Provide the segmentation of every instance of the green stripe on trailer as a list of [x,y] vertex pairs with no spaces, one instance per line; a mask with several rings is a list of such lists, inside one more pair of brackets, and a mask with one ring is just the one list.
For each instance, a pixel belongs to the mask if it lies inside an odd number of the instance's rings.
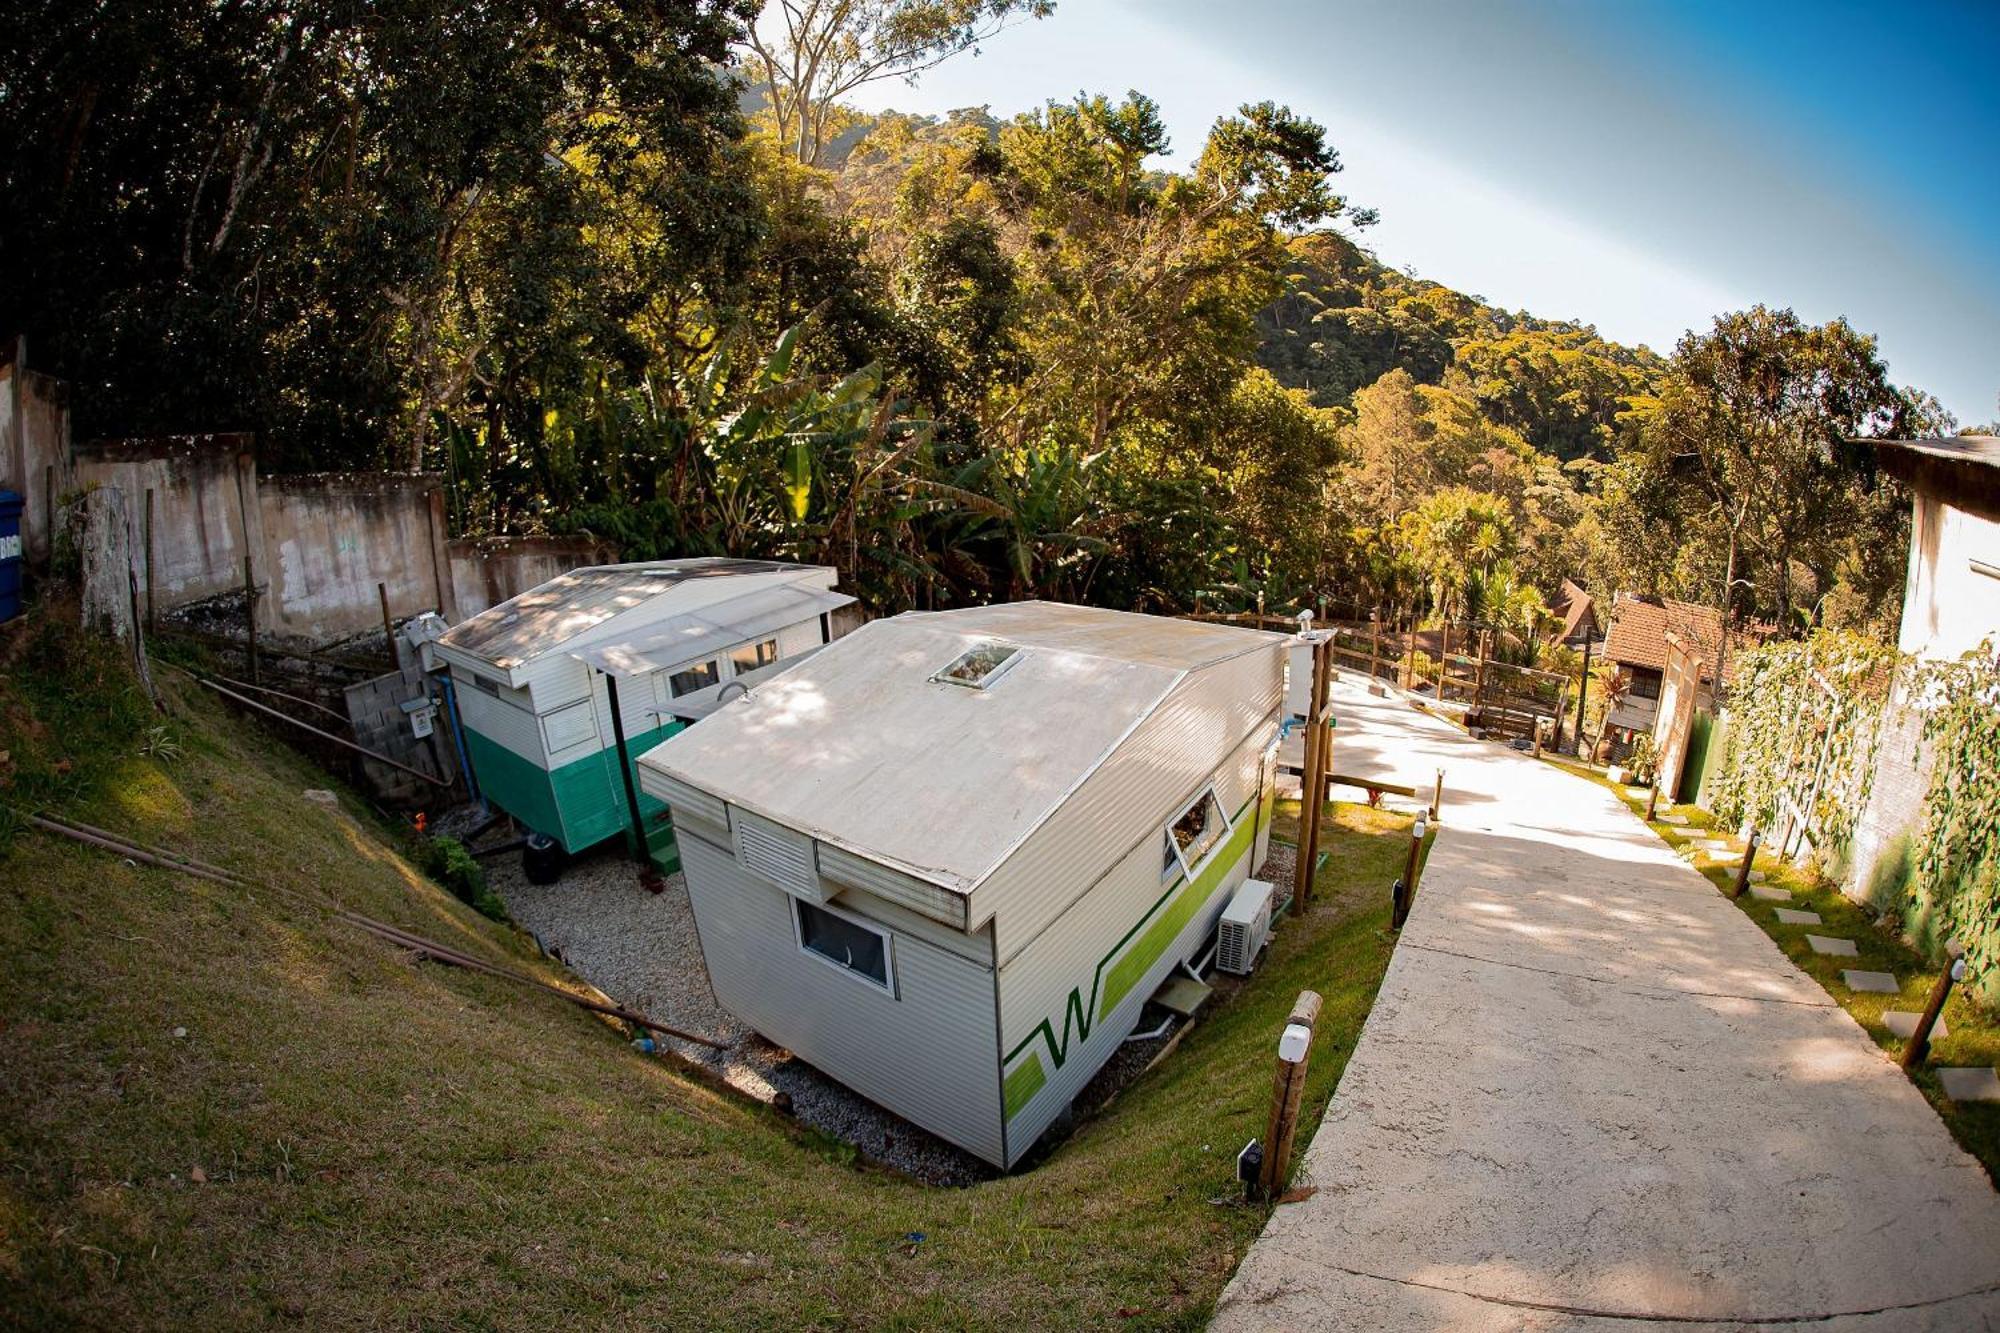
[[1178,879],[1096,965],[1087,1001],[1080,987],[1072,988],[1065,1000],[1061,1041],[1057,1040],[1053,1019],[1044,1019],[1004,1057],[1003,1067],[1027,1051],[1027,1060],[1004,1076],[1004,1118],[1010,1120],[1045,1084],[1048,1076],[1039,1051],[1028,1050],[1040,1038],[1056,1070],[1062,1068],[1070,1054],[1072,1034],[1078,1043],[1088,1042],[1095,1023],[1107,1017],[1163,955],[1233,867],[1251,848],[1258,825],[1248,817],[1255,797],[1238,810],[1229,838],[1193,883]]
[[1047,1082],[1046,1072],[1039,1054],[1031,1051],[1026,1059],[1006,1076],[1004,1083],[1004,1118],[1010,1121],[1017,1112],[1028,1104]]

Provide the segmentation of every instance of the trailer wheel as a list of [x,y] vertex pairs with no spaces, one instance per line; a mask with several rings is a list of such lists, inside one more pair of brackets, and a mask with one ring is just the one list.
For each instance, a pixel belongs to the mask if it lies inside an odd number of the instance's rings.
[[522,867],[524,876],[529,883],[537,885],[548,885],[556,883],[565,867],[567,856],[560,843],[546,835],[529,833],[522,851]]

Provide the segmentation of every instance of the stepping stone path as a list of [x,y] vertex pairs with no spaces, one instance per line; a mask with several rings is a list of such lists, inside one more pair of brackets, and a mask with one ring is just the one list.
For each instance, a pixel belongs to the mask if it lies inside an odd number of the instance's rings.
[[1937,1072],[1946,1095],[1955,1102],[1974,1101],[2000,1101],[2000,1075],[1993,1067],[1938,1067]]
[[1688,816],[1669,812],[1656,815],[1660,822],[1677,826],[1684,826],[1688,824]]
[[1748,891],[1754,898],[1767,901],[1786,902],[1792,899],[1792,893],[1788,890],[1761,885],[1753,882]]
[[[1881,1021],[1893,1034],[1908,1041],[1914,1034],[1921,1015],[1915,1012],[1890,1009],[1883,1012]],[[1932,1027],[1932,1039],[1939,1039],[1948,1035],[1949,1030],[1946,1022],[1941,1015]]]
[[1856,944],[1853,940],[1808,934],[1806,939],[1813,952],[1824,955],[1855,957],[1858,952]]
[[1749,877],[1749,881],[1754,884],[1762,883],[1767,879],[1768,875],[1766,871],[1753,868],[1750,872]]
[[1822,918],[1816,912],[1783,908],[1778,908],[1775,915],[1781,924],[1796,925],[1822,925]]
[[1860,992],[1899,994],[1902,988],[1892,973],[1849,969],[1842,972],[1844,982],[1850,989]]

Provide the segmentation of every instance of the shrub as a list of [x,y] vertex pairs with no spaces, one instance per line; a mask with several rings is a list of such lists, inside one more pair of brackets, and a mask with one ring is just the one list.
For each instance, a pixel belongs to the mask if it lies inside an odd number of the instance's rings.
[[458,839],[447,836],[437,836],[427,840],[423,850],[424,870],[437,882],[483,915],[497,921],[506,921],[508,917],[505,905],[487,885],[482,867]]

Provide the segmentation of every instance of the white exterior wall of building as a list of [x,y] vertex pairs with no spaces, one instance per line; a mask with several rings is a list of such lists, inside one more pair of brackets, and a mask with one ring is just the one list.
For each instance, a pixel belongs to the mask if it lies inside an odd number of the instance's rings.
[[1247,653],[1205,668],[1184,680],[1022,845],[974,889],[970,897],[970,923],[977,927],[991,918],[1002,966],[1090,887],[1096,877],[1125,853],[1140,826],[1156,821],[1192,793],[1217,764],[1274,715],[1281,702],[1283,656],[1274,649]]
[[[1099,826],[1103,839],[1075,846],[1079,855],[1099,858],[1075,863],[1067,881],[1078,896],[1003,965],[998,979],[1002,1072],[1030,1059],[1040,1059],[1042,1084],[1006,1121],[1009,1165],[1028,1151],[1129,1035],[1151,995],[1176,967],[1199,951],[1232,893],[1252,871],[1261,810],[1259,785],[1262,756],[1278,725],[1276,692],[1270,713],[1250,725],[1221,765],[1207,750],[1208,767],[1184,783],[1178,795],[1145,806],[1127,805],[1121,819]],[[1161,867],[1167,823],[1212,780],[1222,810],[1235,822],[1210,863],[1197,868],[1198,882],[1189,887],[1179,874],[1164,878]],[[1120,957],[1145,944],[1149,911],[1173,912],[1179,892],[1197,892],[1200,898],[1164,950],[1147,965],[1107,1012],[1102,1008]],[[1111,840],[1123,845],[1106,859],[1101,847]],[[1155,739],[1135,734],[1137,744]]]
[[[676,809],[681,853],[710,978],[718,1001],[751,1027],[863,1095],[989,1162],[1003,1160],[992,970],[899,929],[892,937],[895,996],[805,953],[798,945],[789,897],[739,865],[728,846],[714,844]],[[835,906],[867,916],[866,895],[842,894]]]
[[1974,562],[2000,571],[2000,520],[1986,518],[1946,502],[1935,495],[1918,492],[1914,500],[1909,567],[1899,645],[1907,653],[1950,660],[1978,647],[1986,638],[2000,634],[2000,578],[1979,571]]

